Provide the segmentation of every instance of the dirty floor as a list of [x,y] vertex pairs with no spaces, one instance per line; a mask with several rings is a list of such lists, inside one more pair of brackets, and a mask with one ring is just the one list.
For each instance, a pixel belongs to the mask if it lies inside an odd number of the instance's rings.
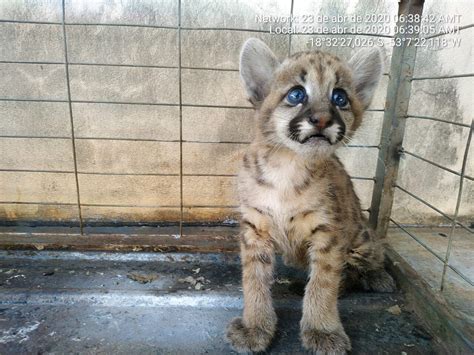
[[[405,227],[406,230],[416,237],[433,251],[439,257],[436,257],[425,249],[420,243],[416,241],[405,232],[397,228],[390,228],[387,237],[388,244],[412,267],[416,270],[418,275],[430,285],[433,290],[440,291],[443,268],[443,263],[439,260],[444,260],[446,254],[451,228],[427,228]],[[474,324],[474,260],[473,256],[474,240],[471,233],[465,229],[457,228],[453,236],[449,264],[465,277],[465,280],[452,270],[448,268],[446,274],[444,286],[442,293],[447,304],[461,314],[463,318]]]
[[[170,354],[229,354],[234,353],[224,340],[225,328],[230,319],[241,314],[242,306],[239,259],[235,255],[199,254],[127,253],[21,251],[0,251],[0,354],[35,353],[133,354],[137,353]],[[351,293],[340,299],[340,311],[345,328],[352,341],[354,354],[434,354],[432,338],[416,323],[401,293],[385,294]],[[278,276],[274,289],[275,304],[279,318],[278,332],[268,354],[292,354],[305,353],[298,340],[298,326],[301,315],[301,301],[306,274],[278,265]]]

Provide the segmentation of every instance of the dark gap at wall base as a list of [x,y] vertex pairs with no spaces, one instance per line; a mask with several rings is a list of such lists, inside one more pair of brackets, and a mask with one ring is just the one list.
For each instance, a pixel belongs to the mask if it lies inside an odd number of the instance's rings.
[[189,226],[183,227],[183,237],[178,234],[179,226],[154,228],[153,232],[149,229],[142,231],[142,227],[100,228],[85,230],[90,233],[81,235],[78,227],[74,234],[61,228],[40,227],[34,232],[31,227],[23,232],[17,228],[8,230],[8,227],[0,228],[0,249],[11,250],[56,250],[79,251],[118,251],[141,252],[201,252],[205,253],[214,252],[220,253],[238,252],[239,248],[238,241],[238,227],[203,227]]
[[[156,227],[154,228],[180,226],[180,221],[146,221],[142,222],[130,221],[86,221],[84,223],[84,228],[94,228],[98,227],[113,228],[136,227]],[[0,231],[2,227],[23,227],[27,228],[46,227],[55,228],[59,227],[64,228],[78,228],[79,224],[77,220],[51,221],[26,221],[4,220],[0,220]],[[238,221],[232,220],[224,220],[222,221],[210,221],[188,222],[183,222],[183,227],[231,227],[238,226]]]

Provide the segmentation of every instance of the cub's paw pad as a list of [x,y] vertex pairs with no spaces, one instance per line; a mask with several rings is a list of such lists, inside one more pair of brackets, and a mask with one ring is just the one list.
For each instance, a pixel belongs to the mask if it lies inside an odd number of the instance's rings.
[[268,346],[272,340],[273,334],[267,332],[260,328],[249,328],[244,325],[242,318],[234,318],[228,326],[226,337],[228,341],[235,350],[239,352],[255,352],[264,351]]
[[388,272],[384,270],[376,270],[378,271],[373,271],[366,274],[362,279],[362,285],[365,290],[388,293],[396,291],[396,285],[394,280]]
[[320,355],[325,354],[345,354],[351,350],[351,346],[350,341],[348,337],[344,332],[344,331],[329,333],[313,329],[314,330],[306,330],[302,332],[301,336],[304,347],[312,352],[312,353]]

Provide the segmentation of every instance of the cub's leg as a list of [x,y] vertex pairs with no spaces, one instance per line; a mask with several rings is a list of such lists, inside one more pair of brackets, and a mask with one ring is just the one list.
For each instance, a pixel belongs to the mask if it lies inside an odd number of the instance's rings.
[[244,304],[243,317],[233,319],[227,328],[227,338],[233,347],[239,352],[256,351],[256,352],[265,350],[271,342],[275,331],[277,319],[272,303],[271,294],[271,286],[273,282],[274,254],[273,244],[267,231],[262,229],[262,225],[252,223],[244,219],[242,223],[243,227],[241,238],[241,258],[243,270],[243,282]]
[[366,291],[385,292],[392,292],[397,288],[393,279],[384,268],[384,252],[383,245],[376,240],[375,232],[367,228],[357,235],[350,248],[346,271],[346,275],[347,279],[352,279],[354,283]]
[[312,237],[308,252],[310,267],[310,278],[307,284],[303,301],[303,315],[300,325],[302,342],[306,349],[323,354],[341,354],[351,349],[350,341],[344,330],[340,320],[337,304],[339,285],[343,268],[345,251],[341,246],[342,242],[342,236],[332,231],[327,226],[320,226]]

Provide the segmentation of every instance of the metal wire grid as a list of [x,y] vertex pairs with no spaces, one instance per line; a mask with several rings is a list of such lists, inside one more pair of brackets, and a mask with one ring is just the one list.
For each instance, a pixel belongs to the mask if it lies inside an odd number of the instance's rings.
[[[183,165],[182,143],[247,144],[251,142],[210,142],[183,140],[182,129],[182,107],[189,107],[247,109],[253,108],[245,106],[206,105],[198,104],[183,104],[182,99],[182,69],[237,72],[238,69],[191,67],[181,65],[181,48],[182,44],[181,35],[181,30],[218,31],[235,31],[255,33],[268,33],[268,30],[236,28],[204,27],[195,28],[182,26],[181,19],[181,0],[178,0],[178,26],[166,26],[135,24],[101,23],[66,23],[65,0],[62,4],[62,22],[46,21],[0,20],[0,23],[11,23],[49,25],[61,25],[63,30],[64,50],[64,61],[0,61],[0,63],[23,64],[65,65],[67,85],[67,100],[7,98],[0,98],[0,101],[49,102],[57,102],[68,103],[71,128],[71,137],[25,136],[11,136],[1,135],[0,138],[22,138],[35,139],[39,138],[60,139],[70,139],[72,144],[74,164],[74,170],[6,169],[0,169],[2,171],[42,172],[49,173],[74,173],[76,183],[77,203],[29,202],[0,201],[0,204],[77,205],[78,209],[81,234],[84,234],[81,206],[130,207],[179,207],[181,215],[179,223],[180,232],[182,236],[183,218],[183,207],[219,207],[234,208],[238,206],[193,206],[183,206],[183,176],[224,176],[235,177],[235,174],[184,174],[182,169]],[[168,66],[129,64],[94,63],[84,62],[70,62],[68,59],[67,26],[100,26],[123,27],[136,27],[178,30],[178,66]],[[69,66],[100,66],[146,68],[178,69],[179,91],[179,104],[137,102],[117,101],[109,101],[73,100],[71,96],[69,76]],[[132,105],[170,106],[179,107],[180,131],[180,140],[120,138],[75,137],[72,103],[110,104],[115,105],[125,104]],[[176,142],[180,144],[180,174],[164,174],[85,172],[78,171],[76,153],[75,142],[82,139],[129,141]],[[175,176],[180,178],[180,206],[171,205],[167,206],[163,205],[152,206],[144,205],[85,204],[80,202],[80,188],[78,174],[161,176]],[[460,184],[455,214],[451,217],[421,198],[394,182],[393,186],[425,205],[448,220],[452,227],[445,256],[441,257],[425,243],[401,224],[389,217],[390,221],[416,241],[444,264],[441,286],[441,290],[444,285],[445,275],[448,268],[452,270],[472,286],[473,282],[456,268],[449,264],[453,235],[456,227],[460,227],[472,233],[471,229],[457,220],[462,193],[464,178],[473,182],[474,178],[465,174],[468,152],[472,137],[473,125],[450,121],[440,118],[417,115],[408,113],[403,118],[437,121],[470,129],[463,160],[462,171],[458,172],[431,161],[401,147],[398,149],[399,154],[406,154],[460,177]],[[458,75],[449,75],[425,77],[411,77],[410,81],[421,80],[472,77],[473,73]],[[349,147],[374,149],[381,150],[381,145],[349,145]],[[351,176],[355,180],[363,180],[377,182],[377,177]],[[393,38],[389,35],[369,33],[360,33],[361,36],[372,36]],[[291,55],[291,34],[288,35],[289,53]],[[369,112],[384,112],[384,109],[368,109]],[[427,39],[445,35],[440,33],[426,37]],[[474,26],[470,24],[459,28],[460,31]],[[294,0],[291,0],[291,15],[293,14]],[[373,206],[365,211],[371,213]],[[374,214],[380,214],[378,208]],[[319,35],[316,33],[307,35]]]
[[451,229],[448,238],[448,245],[444,257],[439,255],[429,245],[425,243],[413,233],[408,230],[400,223],[391,218],[390,221],[412,238],[440,261],[443,263],[443,269],[441,279],[440,288],[442,291],[445,285],[446,273],[448,268],[455,272],[459,276],[470,285],[474,287],[474,283],[469,277],[465,275],[457,268],[449,264],[451,253],[455,229],[460,227],[472,234],[474,234],[473,230],[459,221],[457,220],[462,196],[464,179],[473,180],[472,177],[465,175],[469,150],[472,139],[472,134],[474,130],[474,119],[469,127],[468,137],[463,156],[461,172],[457,172],[447,168],[411,153],[407,153],[407,151],[402,148],[399,150],[400,154],[409,154],[434,166],[442,169],[460,177],[460,180],[456,204],[454,215],[451,217],[423,199],[399,185],[395,184],[396,188],[401,191],[420,202],[448,220],[451,224]]
[[[84,235],[84,225],[81,206],[122,207],[141,207],[180,208],[181,217],[179,222],[180,234],[182,236],[183,218],[183,208],[203,207],[210,208],[235,208],[239,206],[201,205],[183,205],[183,176],[215,176],[236,177],[236,174],[189,174],[183,173],[183,143],[242,144],[247,144],[251,142],[203,141],[183,140],[182,131],[183,127],[182,118],[182,107],[189,107],[244,109],[252,110],[252,107],[244,106],[211,105],[197,104],[186,104],[182,102],[182,83],[181,70],[186,69],[212,71],[221,71],[238,72],[238,69],[191,67],[181,65],[181,30],[218,31],[237,31],[259,33],[268,33],[267,30],[237,28],[199,27],[184,27],[181,23],[181,1],[178,0],[178,26],[166,26],[131,24],[105,23],[66,23],[66,13],[65,0],[62,4],[62,22],[46,21],[6,20],[0,18],[0,23],[10,23],[52,25],[58,25],[62,27],[64,46],[64,61],[14,61],[0,60],[0,63],[21,64],[64,65],[66,70],[67,100],[23,98],[0,98],[0,101],[37,102],[51,102],[68,103],[71,128],[71,136],[58,137],[60,136],[0,135],[0,138],[55,139],[64,139],[71,140],[74,163],[74,170],[9,169],[0,169],[0,171],[19,172],[64,173],[73,173],[75,177],[77,199],[77,203],[35,202],[0,201],[0,204],[17,204],[78,206],[80,232]],[[178,66],[147,65],[135,64],[121,64],[78,62],[69,62],[68,55],[67,30],[68,26],[100,26],[123,27],[136,27],[177,30],[178,36]],[[69,76],[69,70],[70,66],[94,66],[117,67],[150,68],[178,69],[179,91],[179,103],[175,104],[163,103],[141,102],[90,100],[72,100]],[[179,108],[180,132],[179,140],[123,138],[79,137],[75,135],[74,126],[74,115],[72,107],[73,103],[107,104],[116,105],[124,104],[129,105],[173,106]],[[180,144],[180,174],[140,173],[119,173],[79,171],[77,165],[76,149],[75,145],[76,141],[85,139],[102,140],[152,142],[174,142]],[[150,176],[175,176],[180,178],[180,205],[142,205],[138,204],[126,205],[81,203],[80,185],[78,175],[88,175],[127,175]],[[356,148],[379,149],[379,145],[349,144],[348,148]],[[374,177],[352,176],[352,180],[375,181]],[[291,33],[288,37],[289,53],[291,55]],[[385,37],[389,36],[366,33],[362,35]],[[290,16],[293,14],[294,0],[291,0]],[[383,112],[383,109],[369,109],[368,112]],[[370,213],[370,208],[363,210]]]
[[[473,281],[457,268],[449,263],[453,242],[453,238],[456,228],[461,228],[472,234],[473,230],[459,221],[458,216],[462,196],[464,180],[474,181],[473,177],[466,175],[466,169],[474,126],[474,120],[469,124],[449,121],[441,118],[412,114],[407,111],[410,99],[411,82],[416,81],[474,77],[473,73],[450,75],[412,77],[412,70],[416,63],[416,47],[412,48],[403,47],[395,49],[399,53],[392,55],[392,66],[390,75],[395,74],[392,94],[389,86],[387,93],[387,102],[393,98],[395,102],[390,102],[390,110],[385,112],[384,125],[381,136],[388,136],[382,143],[377,170],[377,177],[388,180],[375,185],[372,203],[371,225],[382,235],[386,234],[390,222],[414,240],[438,260],[443,263],[443,268],[440,283],[441,292],[445,286],[447,269],[450,269],[471,286],[474,286]],[[407,119],[422,120],[428,120],[469,129],[468,137],[464,151],[461,171],[456,171],[441,165],[404,148],[403,143],[405,124]],[[398,161],[403,155],[407,155],[457,176],[460,180],[454,214],[450,216],[409,190],[397,183]],[[408,230],[406,225],[395,220],[391,215],[391,210],[393,203],[393,195],[395,188],[426,206],[449,221],[451,229],[448,238],[448,245],[444,256],[440,255],[414,233]],[[403,9],[403,1],[400,5],[400,12],[416,14],[421,14],[423,10],[423,2],[414,2],[410,0]],[[460,27],[460,31],[473,27],[473,24]],[[425,37],[428,39],[448,34],[437,34]],[[411,36],[399,34],[401,38]],[[389,196],[384,201],[384,195]],[[399,58],[393,59],[397,54]],[[388,206],[384,208],[384,204]]]

